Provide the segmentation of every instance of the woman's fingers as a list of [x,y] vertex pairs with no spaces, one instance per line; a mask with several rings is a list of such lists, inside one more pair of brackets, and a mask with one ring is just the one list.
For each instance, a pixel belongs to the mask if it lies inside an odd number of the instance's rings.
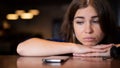
[[85,57],[89,57],[102,56],[110,56],[110,54],[106,52],[104,53],[92,53],[80,54],[73,54],[73,56],[78,56]]
[[95,52],[83,53],[74,53],[73,56],[81,56],[85,57],[86,55],[86,57],[97,56],[110,56],[110,50],[105,51],[107,52]]
[[72,54],[75,56],[110,56],[110,48],[115,44],[110,44],[104,45],[106,44],[102,45],[104,44],[100,45],[98,45],[91,47],[83,47],[83,49]]
[[97,53],[95,52],[101,53],[105,52],[109,49],[93,49],[91,48],[89,52],[90,53]]
[[78,54],[76,53],[80,54],[93,53],[103,53],[107,51],[109,49],[96,49],[88,48],[84,48],[86,49],[75,51],[77,52],[73,52],[75,53]]
[[85,48],[82,50],[74,52],[76,54],[82,54],[95,53],[104,53],[108,51],[109,50],[111,49],[109,48],[99,49],[89,48]]
[[114,44],[108,44],[104,45],[106,44],[100,44],[102,45],[97,45],[90,48],[101,49],[103,49],[112,47]]
[[96,52],[101,53],[103,53],[109,50],[113,45],[114,44],[110,44],[108,45],[99,45],[91,47],[83,46],[79,46],[79,45],[75,48],[73,48],[73,53],[80,53],[78,54],[82,53],[80,54],[93,53],[98,53]]

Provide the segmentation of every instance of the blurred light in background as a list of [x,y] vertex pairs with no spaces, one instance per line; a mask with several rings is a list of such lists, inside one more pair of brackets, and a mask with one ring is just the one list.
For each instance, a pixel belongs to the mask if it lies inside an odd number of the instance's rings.
[[27,12],[24,11],[26,10],[17,10],[16,9],[15,14],[7,14],[6,18],[9,20],[17,20],[19,17],[19,15],[21,19],[32,19],[34,16],[39,15],[40,11],[36,9],[31,9]]
[[15,14],[20,15],[26,12],[23,10],[17,10],[16,9]]
[[29,13],[32,13],[34,15],[39,15],[40,11],[39,13],[39,10],[35,9],[33,9],[29,10]]
[[19,16],[16,14],[7,14],[6,18],[9,20],[17,20]]
[[10,23],[9,25],[7,21],[3,21],[3,28],[5,29],[9,29],[10,27]]
[[29,13],[24,13],[20,15],[21,19],[32,19],[33,18],[33,14]]

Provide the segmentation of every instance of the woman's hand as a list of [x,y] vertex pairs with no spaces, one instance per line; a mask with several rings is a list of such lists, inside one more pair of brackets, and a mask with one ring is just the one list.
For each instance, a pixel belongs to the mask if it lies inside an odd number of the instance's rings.
[[110,49],[113,45],[114,44],[110,44],[106,45],[98,45],[90,47],[83,46],[81,45],[79,50],[76,49],[74,53],[73,52],[73,56],[110,56]]

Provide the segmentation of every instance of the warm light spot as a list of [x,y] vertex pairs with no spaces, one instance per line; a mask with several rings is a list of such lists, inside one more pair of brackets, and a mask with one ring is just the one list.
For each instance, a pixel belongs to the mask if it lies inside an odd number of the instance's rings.
[[10,27],[10,23],[9,25],[7,21],[3,21],[3,28],[5,29],[9,29]]
[[20,15],[24,13],[26,12],[23,10],[17,10],[14,12],[18,15]]
[[9,20],[17,20],[18,19],[18,15],[16,14],[7,14],[6,18]]
[[39,13],[39,10],[35,9],[33,9],[29,10],[29,13],[32,13],[34,15],[39,15],[40,11]]
[[33,18],[33,14],[29,13],[24,13],[20,15],[21,19],[32,19]]

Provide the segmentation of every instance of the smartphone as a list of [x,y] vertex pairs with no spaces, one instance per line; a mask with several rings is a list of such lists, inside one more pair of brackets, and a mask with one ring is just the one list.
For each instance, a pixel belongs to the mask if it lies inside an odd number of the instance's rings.
[[64,62],[69,59],[69,56],[49,56],[51,57],[46,57],[42,59],[43,62],[48,63],[60,63]]

